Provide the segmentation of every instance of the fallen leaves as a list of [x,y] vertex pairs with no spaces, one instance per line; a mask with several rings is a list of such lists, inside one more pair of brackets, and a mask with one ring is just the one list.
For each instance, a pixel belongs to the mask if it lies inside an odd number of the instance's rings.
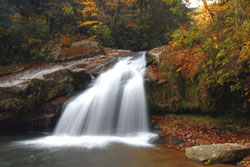
[[247,157],[242,160],[242,161],[237,164],[238,167],[250,167],[250,156]]
[[[167,148],[170,147],[174,147],[179,150],[184,151],[186,147],[201,145],[213,144],[226,143],[235,143],[242,144],[247,146],[246,143],[250,143],[250,133],[244,133],[244,130],[240,129],[237,130],[233,129],[226,128],[221,125],[221,127],[217,125],[208,125],[201,122],[195,121],[185,120],[180,117],[163,117],[155,116],[152,121],[155,125],[155,127],[161,129],[159,132],[160,135],[164,136],[164,141],[162,146]],[[234,148],[229,148],[230,149],[236,149]]]

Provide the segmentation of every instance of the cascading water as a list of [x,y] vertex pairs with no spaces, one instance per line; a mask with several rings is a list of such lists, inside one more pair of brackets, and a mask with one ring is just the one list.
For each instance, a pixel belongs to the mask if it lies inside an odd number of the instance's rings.
[[55,135],[67,135],[71,136],[94,135],[116,135],[123,136],[139,132],[148,132],[147,115],[147,111],[144,87],[144,79],[143,79],[146,67],[145,52],[138,52],[135,56],[126,58],[121,60],[111,69],[99,76],[90,88],[82,93],[72,101],[68,103],[60,119],[54,132]]
[[53,147],[78,146],[89,148],[98,147],[102,147],[112,142],[115,142],[138,146],[153,146],[148,142],[157,135],[148,132],[147,111],[144,87],[144,79],[143,79],[146,67],[145,52],[139,52],[130,57],[125,58],[120,60],[113,68],[102,74],[97,78],[91,87],[72,100],[67,104],[61,117],[57,125],[53,135],[38,139],[18,142],[15,144],[30,145],[37,147]]

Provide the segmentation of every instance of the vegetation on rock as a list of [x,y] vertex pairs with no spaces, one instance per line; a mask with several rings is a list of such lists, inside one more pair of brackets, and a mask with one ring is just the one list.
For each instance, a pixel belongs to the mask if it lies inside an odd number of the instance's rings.
[[158,79],[167,83],[162,85],[164,92],[159,93],[169,92],[164,97],[165,102],[159,99],[162,105],[173,111],[181,111],[196,110],[216,115],[221,114],[233,115],[242,114],[250,115],[250,60],[250,15],[249,10],[250,2],[247,0],[222,0],[218,2],[210,5],[206,4],[203,8],[199,8],[193,15],[193,21],[185,24],[179,29],[174,32],[171,46],[166,48],[164,53],[159,56],[158,61],[154,61],[157,65],[157,71]]

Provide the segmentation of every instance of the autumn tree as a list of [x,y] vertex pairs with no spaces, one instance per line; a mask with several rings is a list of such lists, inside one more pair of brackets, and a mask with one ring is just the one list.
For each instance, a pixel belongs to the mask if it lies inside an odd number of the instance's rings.
[[0,23],[0,65],[6,65],[10,63],[23,61],[28,62],[35,62],[41,60],[47,59],[46,56],[50,46],[54,44],[59,42],[66,37],[75,38],[76,35],[83,31],[79,26],[78,28],[78,23],[82,17],[78,10],[78,4],[71,1],[57,2],[53,0],[44,0],[40,1],[30,0],[18,0],[9,1],[1,0]]
[[171,36],[170,35],[173,30],[181,26],[187,19],[187,8],[178,0],[166,2],[162,0],[150,1],[122,0],[83,0],[79,3],[84,6],[82,13],[84,20],[80,22],[79,26],[87,27],[91,38],[96,38],[103,42],[107,46],[130,49],[137,50],[142,50],[152,48],[167,43]]
[[201,68],[196,76],[193,76],[193,81],[199,83],[199,91],[202,91],[208,97],[203,100],[208,101],[208,98],[213,99],[213,105],[219,112],[227,109],[233,113],[240,111],[246,111],[249,106],[250,99],[249,92],[250,87],[249,83],[250,65],[250,23],[250,13],[245,11],[250,11],[250,1],[246,0],[234,0],[220,1],[217,3],[209,4],[204,0],[204,6],[196,11],[196,15],[194,15],[194,21],[185,28],[184,27],[176,31],[173,36],[174,38],[172,45],[175,49],[185,51],[185,60],[181,63],[176,71],[180,73],[191,73],[196,65],[200,64]]

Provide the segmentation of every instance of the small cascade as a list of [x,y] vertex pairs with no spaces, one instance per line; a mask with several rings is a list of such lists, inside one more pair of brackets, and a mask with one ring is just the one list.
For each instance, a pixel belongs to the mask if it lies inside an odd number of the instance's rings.
[[59,121],[54,132],[54,135],[67,135],[71,136],[94,135],[114,135],[123,136],[141,132],[148,132],[148,127],[147,110],[144,86],[144,75],[146,68],[146,63],[145,52],[139,52],[130,57],[124,58],[117,62],[114,67],[97,77],[91,87],[82,93],[67,104]]
[[51,124],[50,117],[46,117],[48,118],[45,118],[45,127],[44,131],[46,132],[50,132],[50,128]]
[[51,132],[51,128],[52,124],[51,117],[48,117],[44,118],[35,120],[31,120],[29,123],[28,128],[30,132]]

